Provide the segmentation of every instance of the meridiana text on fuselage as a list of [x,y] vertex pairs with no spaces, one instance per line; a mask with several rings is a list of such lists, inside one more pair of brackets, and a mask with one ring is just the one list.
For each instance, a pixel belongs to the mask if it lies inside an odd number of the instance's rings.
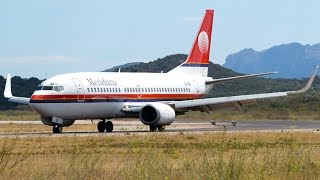
[[90,86],[118,86],[118,83],[114,80],[110,80],[102,78],[93,79],[91,78],[87,78],[85,79],[89,82]]

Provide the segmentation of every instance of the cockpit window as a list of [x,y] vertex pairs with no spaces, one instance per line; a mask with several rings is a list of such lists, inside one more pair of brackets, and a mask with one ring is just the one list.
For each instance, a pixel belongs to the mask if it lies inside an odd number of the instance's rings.
[[54,86],[53,89],[54,91],[59,92],[64,90],[64,87],[62,86]]
[[53,89],[53,90],[58,92],[58,86],[54,86]]
[[39,85],[36,90],[41,90],[50,91],[54,90],[52,91],[60,92],[64,90],[64,87],[62,86],[41,86]]
[[64,89],[64,87],[62,86],[58,86],[58,92],[65,90]]
[[53,90],[53,86],[43,86],[42,90]]
[[36,91],[41,90],[42,90],[42,87],[44,86],[39,85],[38,87],[37,85]]

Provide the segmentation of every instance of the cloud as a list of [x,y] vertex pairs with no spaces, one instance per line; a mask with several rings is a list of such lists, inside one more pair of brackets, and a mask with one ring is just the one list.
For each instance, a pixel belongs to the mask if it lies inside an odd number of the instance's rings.
[[39,64],[43,65],[56,64],[70,64],[79,63],[80,61],[81,60],[72,57],[64,56],[26,56],[22,57],[14,57],[0,58],[0,63],[5,64]]
[[200,16],[186,16],[188,17],[184,17],[183,20],[183,21],[192,22],[198,22],[202,20],[202,17]]

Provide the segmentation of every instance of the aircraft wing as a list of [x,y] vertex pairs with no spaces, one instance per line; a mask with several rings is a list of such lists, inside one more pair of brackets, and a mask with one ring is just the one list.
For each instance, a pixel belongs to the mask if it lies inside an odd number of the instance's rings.
[[[289,95],[303,93],[310,89],[318,70],[318,66],[317,66],[308,81],[306,85],[302,89],[295,91],[278,92],[270,93],[255,94],[223,97],[212,98],[198,99],[193,100],[173,101],[166,101],[161,103],[170,105],[177,112],[185,112],[190,110],[199,111],[209,112],[213,110],[219,109],[232,108],[238,108],[244,105],[255,104],[256,100],[287,96]],[[139,113],[143,107],[150,102],[138,103],[129,102],[124,104],[122,111],[128,113]],[[267,73],[263,73],[264,75]],[[257,74],[260,75],[262,74]],[[257,75],[252,75],[255,76]]]
[[30,98],[22,97],[16,97],[12,95],[11,86],[11,76],[9,73],[7,76],[5,88],[4,93],[4,97],[9,99],[8,100],[8,101],[22,104],[29,104],[30,102]]
[[197,110],[208,112],[217,108],[238,107],[243,105],[252,104],[256,102],[257,101],[255,100],[272,98],[286,96],[293,94],[297,94],[305,92],[310,88],[313,82],[318,70],[318,67],[316,67],[305,87],[299,90],[295,91],[280,92],[268,93],[259,94],[243,95],[238,96],[222,97],[213,98],[199,99],[191,100],[177,101],[173,101],[169,102],[169,105],[173,106],[176,111]]

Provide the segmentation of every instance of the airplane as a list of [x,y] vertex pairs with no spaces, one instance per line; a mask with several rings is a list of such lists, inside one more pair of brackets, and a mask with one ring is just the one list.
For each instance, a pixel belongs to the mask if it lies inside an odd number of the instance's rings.
[[199,111],[211,113],[214,109],[236,107],[256,103],[256,100],[286,96],[305,92],[310,88],[317,73],[318,67],[315,69],[305,87],[296,91],[277,92],[212,98],[203,98],[207,93],[212,90],[215,84],[232,80],[266,75],[276,73],[274,72],[253,74],[216,79],[208,76],[208,71],[212,31],[214,15],[214,10],[206,10],[203,20],[194,42],[193,46],[189,55],[185,62],[166,73],[136,73],[114,72],[84,72],[63,74],[55,76],[46,80],[39,85],[30,98],[13,96],[11,90],[11,77],[10,73],[8,74],[4,92],[4,96],[8,101],[23,104],[28,104],[41,115],[41,121],[46,125],[52,126],[53,133],[62,133],[63,127],[70,126],[77,120],[88,120],[99,119],[97,126],[99,132],[113,132],[113,123],[109,119],[126,118],[139,118],[142,123],[149,126],[150,131],[164,131],[166,126],[171,124],[175,120],[176,116],[181,115],[189,111]]

